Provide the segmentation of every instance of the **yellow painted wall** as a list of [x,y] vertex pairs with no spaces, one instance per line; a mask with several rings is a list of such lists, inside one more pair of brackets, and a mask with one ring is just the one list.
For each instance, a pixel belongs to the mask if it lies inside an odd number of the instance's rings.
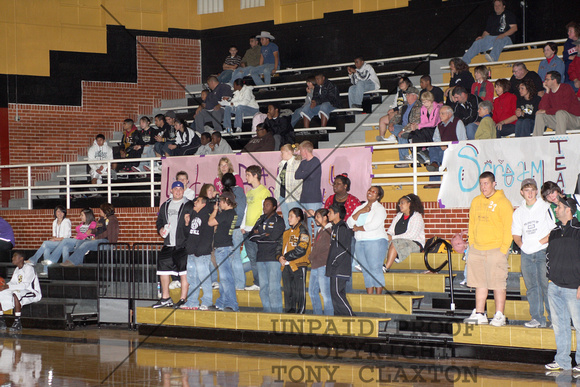
[[246,9],[240,10],[240,0],[224,0],[224,13],[197,15],[197,0],[0,0],[0,52],[6,53],[0,61],[0,74],[10,74],[48,76],[50,72],[49,65],[49,50],[81,52],[106,53],[106,26],[119,24],[135,30],[166,31],[170,28],[197,30],[201,30],[273,20],[277,24],[324,18],[324,13],[351,10],[356,13],[369,12],[408,6],[408,0],[266,0],[264,7]]

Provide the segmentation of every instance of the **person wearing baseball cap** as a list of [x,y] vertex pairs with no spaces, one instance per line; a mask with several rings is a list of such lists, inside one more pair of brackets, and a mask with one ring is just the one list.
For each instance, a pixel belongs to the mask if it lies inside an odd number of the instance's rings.
[[523,325],[529,328],[545,327],[549,325],[545,315],[546,310],[548,317],[551,322],[550,310],[548,299],[548,281],[546,275],[546,259],[547,239],[555,224],[550,214],[550,204],[538,199],[538,189],[535,179],[527,178],[522,181],[520,193],[524,199],[519,207],[513,212],[512,231],[512,238],[521,250],[521,271],[526,285],[530,314],[532,319]]
[[171,186],[171,191],[172,197],[163,203],[160,207],[156,223],[157,231],[164,240],[164,245],[159,253],[157,265],[157,275],[159,275],[162,295],[160,300],[152,306],[153,308],[168,307],[174,307],[173,303],[169,293],[169,286],[172,275],[179,276],[181,284],[181,294],[180,301],[175,304],[176,308],[184,304],[187,297],[189,286],[187,280],[187,255],[186,246],[187,236],[185,216],[189,211],[192,206],[190,201],[183,197],[185,189],[183,182],[179,181],[174,181]]
[[209,226],[217,226],[215,230],[214,239],[215,256],[219,271],[220,293],[220,297],[215,301],[215,306],[218,310],[239,311],[236,293],[236,288],[232,263],[234,255],[233,248],[240,248],[240,246],[234,246],[232,235],[237,222],[237,215],[235,208],[237,205],[235,195],[231,192],[227,191],[222,193],[219,199],[219,203],[216,203],[208,221]]
[[[421,120],[421,110],[422,104],[419,98],[419,90],[412,86],[408,87],[406,92],[407,100],[403,106],[398,111],[391,121],[393,133],[397,138],[399,144],[407,144],[409,143],[408,139],[398,134],[410,132],[413,124],[419,124]],[[408,162],[411,158],[408,148],[399,148],[399,160]],[[410,165],[407,163],[395,164],[395,168],[405,168]]]
[[[260,40],[262,46],[259,66],[253,68],[250,73],[256,86],[263,85],[271,83],[271,76],[275,74],[278,69],[280,69],[280,58],[278,46],[271,41],[276,38],[267,31],[262,31],[260,35],[255,36]],[[264,77],[264,81],[261,77],[262,73]]]
[[544,366],[550,371],[567,370],[572,369],[575,375],[580,371],[580,340],[577,340],[575,360],[577,364],[573,369],[571,362],[571,332],[570,319],[575,330],[580,332],[580,223],[574,215],[577,209],[577,204],[574,198],[564,197],[559,197],[556,209],[556,215],[559,221],[550,234],[547,252],[548,297],[550,306],[552,322],[557,349],[554,361]]

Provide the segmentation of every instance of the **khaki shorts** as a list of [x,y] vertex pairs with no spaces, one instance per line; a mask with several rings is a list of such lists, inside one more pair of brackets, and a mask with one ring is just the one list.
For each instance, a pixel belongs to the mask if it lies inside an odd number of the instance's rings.
[[478,250],[472,246],[469,250],[467,262],[467,286],[477,288],[485,288],[493,290],[505,290],[507,285],[508,265],[507,254],[501,253],[499,248],[490,250]]

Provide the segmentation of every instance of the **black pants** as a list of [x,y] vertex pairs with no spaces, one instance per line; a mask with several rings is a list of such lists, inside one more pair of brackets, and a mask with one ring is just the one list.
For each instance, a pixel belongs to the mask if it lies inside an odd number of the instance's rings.
[[433,142],[433,135],[436,128],[432,127],[426,127],[419,130],[417,130],[410,132],[409,137],[409,141],[413,143],[432,142]]
[[306,298],[306,267],[299,267],[294,273],[290,267],[291,266],[285,266],[282,273],[284,295],[285,307],[285,312],[290,313],[305,314]]
[[350,278],[342,277],[330,277],[330,286],[331,298],[333,303],[335,316],[355,316],[350,305],[346,296],[346,285]]

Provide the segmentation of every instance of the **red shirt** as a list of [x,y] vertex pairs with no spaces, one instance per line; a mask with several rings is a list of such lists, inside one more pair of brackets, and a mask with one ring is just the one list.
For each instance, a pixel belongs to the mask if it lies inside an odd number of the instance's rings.
[[[344,204],[346,211],[346,215],[344,220],[346,223],[346,221],[352,214],[357,207],[361,205],[361,203],[359,199],[354,196],[350,194],[348,194],[347,198]],[[328,209],[334,202],[335,193],[334,195],[333,193],[327,200],[324,205],[324,208]]]
[[560,84],[558,89],[555,93],[551,91],[546,92],[542,98],[539,105],[539,110],[545,110],[547,115],[555,115],[556,111],[563,110],[573,115],[580,116],[580,102],[576,96],[571,86],[567,84]]
[[496,98],[493,102],[493,119],[496,124],[511,117],[515,115],[516,108],[517,104],[517,98],[513,93],[505,92],[500,96]]

